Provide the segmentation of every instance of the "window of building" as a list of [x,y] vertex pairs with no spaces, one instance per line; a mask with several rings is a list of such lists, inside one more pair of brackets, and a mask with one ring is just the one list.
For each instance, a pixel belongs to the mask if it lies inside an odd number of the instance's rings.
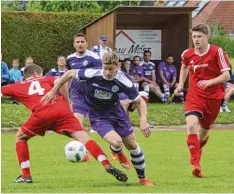
[[185,0],[179,0],[181,1],[177,1],[177,4],[176,2],[175,7],[180,7],[184,6],[187,1]]
[[174,7],[177,2],[178,1],[171,1],[171,0],[167,2],[165,6],[168,7]]
[[184,6],[184,4],[188,1],[186,0],[178,0],[180,1],[176,0],[178,1],[174,0],[171,0],[167,2],[165,6],[168,7],[180,7]]
[[211,0],[203,0],[199,2],[196,6],[198,6],[192,13],[192,17],[196,17],[199,13],[210,1]]

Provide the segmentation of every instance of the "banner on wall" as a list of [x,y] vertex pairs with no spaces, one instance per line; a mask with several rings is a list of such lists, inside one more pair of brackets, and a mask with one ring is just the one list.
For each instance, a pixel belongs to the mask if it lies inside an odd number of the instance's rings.
[[128,58],[132,58],[137,55],[141,57],[143,57],[143,53],[147,50],[151,51],[152,55],[152,60],[161,60],[161,30],[116,30],[116,51],[120,56],[121,59]]

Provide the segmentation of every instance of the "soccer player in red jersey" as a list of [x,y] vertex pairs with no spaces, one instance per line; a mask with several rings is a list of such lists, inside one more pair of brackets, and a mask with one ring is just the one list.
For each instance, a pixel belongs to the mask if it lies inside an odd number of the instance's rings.
[[209,130],[218,115],[221,103],[224,96],[224,83],[230,79],[229,71],[230,69],[230,63],[224,54],[223,49],[217,46],[208,44],[208,42],[210,31],[209,26],[204,24],[199,24],[192,28],[191,30],[194,47],[184,51],[182,55],[182,64],[180,74],[179,86],[175,91],[176,96],[183,90],[184,84],[189,72],[189,87],[186,99],[185,108],[184,108],[186,120],[186,126],[188,135],[187,139],[187,143],[190,154],[190,162],[193,166],[192,174],[196,177],[201,178],[203,177],[200,164],[200,160],[203,146],[207,143],[209,136]]
[[118,180],[122,182],[127,182],[127,176],[121,171],[112,166],[104,153],[97,143],[91,139],[74,116],[70,109],[68,102],[67,87],[63,87],[60,91],[63,97],[56,95],[56,96],[53,102],[43,106],[40,102],[41,98],[49,91],[53,88],[56,78],[50,76],[48,77],[43,77],[43,71],[41,67],[34,64],[35,65],[30,65],[25,68],[24,73],[25,80],[17,83],[1,87],[1,93],[5,96],[10,96],[19,101],[32,111],[32,113],[28,120],[23,124],[16,134],[16,150],[19,163],[21,167],[22,173],[15,181],[15,183],[33,183],[30,171],[30,162],[29,151],[27,141],[31,138],[37,135],[44,136],[46,130],[52,130],[57,133],[65,135],[83,143],[91,155],[103,165],[106,171],[114,176]]

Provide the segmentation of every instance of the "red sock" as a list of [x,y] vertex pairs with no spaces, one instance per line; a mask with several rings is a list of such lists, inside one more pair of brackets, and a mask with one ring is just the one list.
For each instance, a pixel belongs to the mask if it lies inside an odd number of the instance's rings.
[[190,163],[193,165],[199,165],[199,157],[200,159],[199,155],[200,155],[199,153],[200,145],[197,134],[191,134],[189,135],[188,136],[187,143],[189,151],[190,151]]
[[102,149],[100,147],[95,141],[91,140],[89,140],[85,145],[86,148],[91,155],[97,160],[102,163],[104,167],[107,166],[111,165],[111,164],[108,160]]
[[23,177],[27,177],[31,176],[30,171],[29,151],[27,142],[23,141],[18,141],[20,142],[16,142],[16,150],[19,164],[20,164],[22,171],[22,175]]

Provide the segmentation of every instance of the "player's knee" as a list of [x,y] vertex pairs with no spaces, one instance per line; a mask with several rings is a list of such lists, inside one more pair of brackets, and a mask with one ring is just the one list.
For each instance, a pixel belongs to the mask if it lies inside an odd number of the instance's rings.
[[16,142],[19,141],[26,141],[31,138],[29,137],[22,132],[21,129],[17,131],[16,136]]
[[187,123],[187,127],[186,125],[188,133],[193,134],[197,133],[198,131],[198,123],[196,121],[192,121],[192,120],[188,122]]
[[122,140],[120,139],[114,139],[111,141],[111,145],[116,148],[120,148],[122,145]]

